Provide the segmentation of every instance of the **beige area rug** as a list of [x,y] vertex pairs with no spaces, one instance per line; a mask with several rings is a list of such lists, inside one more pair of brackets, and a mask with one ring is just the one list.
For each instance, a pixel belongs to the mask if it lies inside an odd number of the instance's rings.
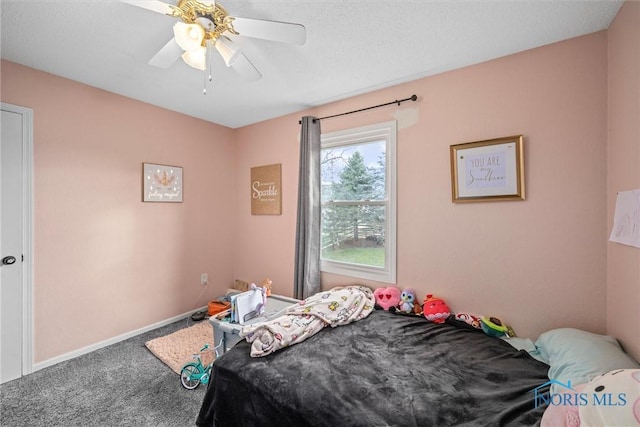
[[[199,353],[204,344],[209,344],[212,350],[213,334],[213,328],[209,321],[205,320],[193,326],[182,329],[165,336],[153,339],[145,343],[145,346],[158,358],[175,372],[179,374],[182,367],[185,363],[194,360],[193,355]],[[215,358],[215,353],[212,351],[208,351],[201,354],[202,362],[204,366]]]

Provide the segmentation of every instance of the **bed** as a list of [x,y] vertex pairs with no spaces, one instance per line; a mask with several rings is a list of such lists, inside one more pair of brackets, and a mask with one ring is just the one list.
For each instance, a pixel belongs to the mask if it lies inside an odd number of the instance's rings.
[[526,426],[558,427],[599,426],[640,426],[640,365],[622,349],[614,337],[571,328],[552,329],[540,335],[535,342],[525,338],[496,336],[479,328],[472,315],[460,313],[430,321],[421,316],[374,309],[378,302],[372,290],[364,286],[355,285],[335,288],[314,295],[289,308],[280,317],[244,327],[239,335],[247,338],[216,360],[196,423],[200,426]]
[[250,356],[250,343],[242,341],[216,361],[212,369],[212,377],[196,421],[198,426],[442,426],[448,425],[475,426],[530,426],[539,424],[546,406],[536,404],[533,392],[543,394],[549,391],[548,365],[499,338],[491,337],[461,321],[450,318],[443,324],[433,323],[420,316],[375,310],[365,318],[344,326],[323,329],[305,341],[282,349],[268,356],[255,358]]

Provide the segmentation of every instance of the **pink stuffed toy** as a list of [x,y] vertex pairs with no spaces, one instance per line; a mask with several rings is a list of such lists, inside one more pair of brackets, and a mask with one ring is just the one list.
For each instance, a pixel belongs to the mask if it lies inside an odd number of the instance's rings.
[[376,304],[386,311],[390,311],[391,307],[393,312],[397,308],[401,301],[400,297],[401,293],[400,289],[396,287],[388,287],[386,288],[379,288],[374,291],[374,295],[376,302]]

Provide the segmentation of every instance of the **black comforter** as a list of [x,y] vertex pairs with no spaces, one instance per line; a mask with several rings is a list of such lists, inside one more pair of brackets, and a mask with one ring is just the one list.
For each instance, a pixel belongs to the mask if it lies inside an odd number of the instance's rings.
[[197,426],[456,426],[495,426],[504,425],[529,426],[538,424],[545,407],[534,407],[534,389],[547,382],[548,366],[532,358],[525,351],[517,351],[501,339],[489,337],[479,330],[467,328],[465,323],[449,320],[446,325],[432,323],[421,317],[374,311],[369,317],[349,325],[324,329],[307,340],[262,358],[250,358],[250,345],[243,341],[216,361],[212,370],[212,377],[197,419]]

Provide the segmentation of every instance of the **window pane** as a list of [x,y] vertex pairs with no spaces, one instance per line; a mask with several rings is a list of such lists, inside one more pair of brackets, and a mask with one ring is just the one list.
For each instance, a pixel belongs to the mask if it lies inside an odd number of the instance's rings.
[[321,271],[339,275],[390,283],[396,283],[396,196],[395,192],[397,127],[395,120],[376,124],[324,134],[321,138],[321,213]]
[[325,148],[321,149],[321,167],[322,181],[321,194],[322,202],[341,200],[386,200],[385,179],[385,141],[376,141],[360,144]]
[[385,206],[360,205],[346,206],[324,205],[322,209],[322,259],[383,268],[385,264]]

